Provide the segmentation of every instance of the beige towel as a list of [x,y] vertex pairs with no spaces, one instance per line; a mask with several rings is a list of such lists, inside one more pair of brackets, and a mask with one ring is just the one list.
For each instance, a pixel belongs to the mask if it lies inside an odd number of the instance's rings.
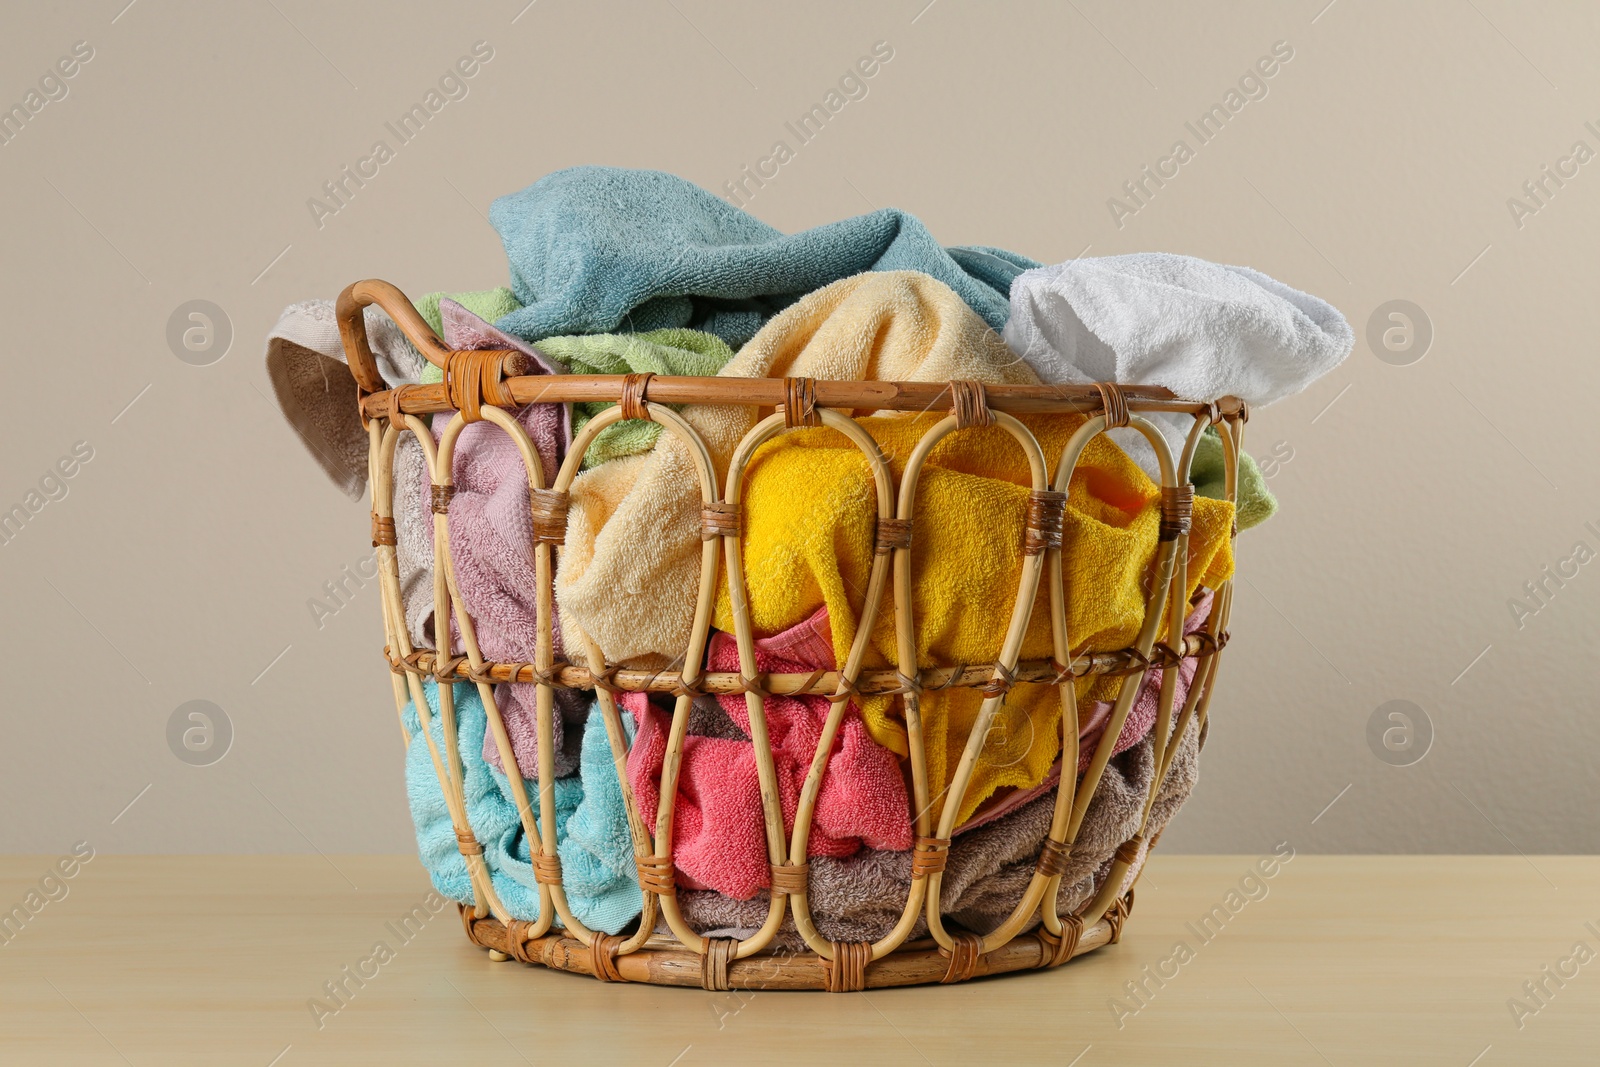
[[[949,919],[974,932],[989,933],[1008,917],[1032,876],[1039,847],[1048,832],[1055,797],[1051,793],[992,823],[954,838],[941,891],[942,908]],[[911,852],[863,851],[846,859],[811,857],[809,905],[821,935],[830,940],[877,940],[895,926],[910,889]],[[1154,771],[1153,746],[1148,738],[1110,760],[1087,814],[1057,896],[1060,914],[1082,905],[1105,880],[1116,848],[1136,832]],[[768,908],[766,893],[742,902],[710,891],[680,891],[678,896],[685,918],[696,931],[715,936],[748,937],[764,921]],[[1201,732],[1191,721],[1152,811],[1147,839],[1159,834],[1187,800],[1197,780]],[[805,947],[788,916],[773,946],[780,951],[801,951]],[[920,919],[911,937],[925,936],[926,922]],[[1028,928],[1038,923],[1036,912]]]
[[[681,655],[690,638],[701,553],[699,488],[691,453],[670,433],[663,433],[653,453],[606,463],[580,476],[573,484],[567,531],[556,588],[564,628],[576,624],[596,641],[608,661],[658,665]],[[939,381],[974,379],[989,383],[1034,384],[1036,375],[1012,355],[996,333],[947,285],[923,273],[903,271],[862,273],[813,292],[768,322],[720,373],[729,377],[806,377],[837,380]],[[704,439],[716,463],[718,484],[725,484],[726,466],[740,438],[771,410],[727,405],[690,405],[681,413]],[[570,657],[580,658],[583,645],[569,629],[564,643]]]

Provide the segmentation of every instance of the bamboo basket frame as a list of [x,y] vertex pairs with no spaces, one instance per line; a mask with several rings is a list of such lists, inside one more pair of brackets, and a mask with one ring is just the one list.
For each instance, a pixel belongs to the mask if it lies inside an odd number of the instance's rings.
[[[393,692],[406,742],[403,708],[414,703],[472,886],[473,904],[459,906],[467,936],[497,960],[515,959],[608,980],[729,989],[824,989],[838,992],[936,982],[1056,965],[1117,939],[1134,900],[1127,872],[1151,844],[1144,829],[1187,727],[1206,721],[1231,607],[1232,581],[1222,583],[1203,629],[1184,635],[1191,459],[1206,426],[1221,426],[1227,499],[1234,502],[1246,404],[1237,400],[1191,403],[1157,387],[950,384],[674,377],[646,375],[525,376],[526,357],[512,350],[453,351],[445,347],[398,288],[370,279],[343,291],[335,307],[369,447],[373,531]],[[694,624],[680,672],[621,669],[605,663],[594,641],[580,634],[588,668],[554,661],[552,632],[554,549],[564,538],[567,495],[589,444],[604,427],[627,418],[651,418],[686,445],[695,461],[703,509],[702,554]],[[747,465],[759,445],[790,428],[821,425],[836,429],[862,451],[874,476],[879,536],[854,644],[836,671],[764,675],[757,670],[744,576],[738,505]],[[1006,429],[1028,458],[1032,481],[1021,582],[998,662],[917,670],[911,590],[911,535],[918,478],[931,449],[949,433],[994,423]],[[1118,673],[1125,679],[1086,773],[1061,775],[1050,828],[1025,893],[999,928],[984,936],[946,926],[938,894],[958,803],[936,804],[964,795],[996,711],[1016,681],[1057,684],[1062,696],[1063,768],[1079,759],[1076,679]],[[809,826],[830,751],[851,695],[892,692],[903,697],[915,815],[911,887],[899,922],[877,942],[829,942],[818,933],[807,902]],[[696,693],[744,693],[757,765],[772,878],[766,923],[744,940],[702,937],[689,926],[677,904],[671,843],[674,805],[691,700]],[[1090,439],[1116,426],[1133,426],[1149,441],[1161,465],[1162,527],[1143,625],[1132,647],[1074,656],[1067,628],[1060,519],[1070,476]],[[455,443],[466,424],[490,421],[513,439],[525,464],[534,522],[538,637],[533,664],[485,661],[451,564],[447,518]],[[555,848],[553,693],[557,687],[594,690],[621,786],[643,895],[637,931],[627,936],[592,932],[571,913]],[[1155,725],[1155,769],[1138,833],[1120,846],[1099,892],[1074,914],[1056,914],[1057,891],[1075,840],[1148,668],[1174,666],[1187,657],[1200,661],[1185,701],[1175,708],[1176,672],[1164,670]],[[451,682],[475,682],[529,842],[541,907],[535,923],[514,919],[498,898],[467,816]],[[402,607],[394,527],[394,458],[402,433],[417,437],[434,486],[434,621],[455,619],[465,656],[412,647]],[[769,694],[816,694],[832,703],[805,780],[791,836],[784,829],[762,699]],[[627,745],[616,692],[675,693],[654,836],[648,832],[626,775]],[[919,696],[933,686],[979,687],[986,696],[947,791],[929,795]],[[616,401],[579,431],[550,487],[533,443],[507,411],[531,402]],[[390,387],[381,377],[366,338],[363,308],[378,304],[444,377],[442,384]],[[537,820],[490,686],[508,680],[536,683],[540,810]],[[668,404],[713,403],[773,408],[736,446],[722,491],[707,445]],[[897,487],[886,459],[850,411],[951,411],[918,441]],[[727,576],[741,671],[702,672],[720,566]],[[1074,411],[1090,416],[1065,447],[1053,483],[1040,445],[1015,414]],[[886,586],[892,589],[898,663],[893,670],[863,671],[864,657]],[[1042,580],[1048,584],[1054,658],[1019,663],[1018,653]],[[1143,412],[1185,412],[1195,419],[1178,458]],[[788,913],[809,951],[780,954],[771,945]],[[423,678],[436,679],[443,750],[433,740]],[[438,444],[421,415],[454,411]],[[919,915],[927,918],[928,936],[909,941]],[[1036,913],[1041,924],[1020,937]]]

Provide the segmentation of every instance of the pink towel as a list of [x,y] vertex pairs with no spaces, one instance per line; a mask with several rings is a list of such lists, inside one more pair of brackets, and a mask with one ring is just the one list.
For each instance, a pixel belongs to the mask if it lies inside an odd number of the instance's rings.
[[[711,888],[736,899],[750,899],[771,882],[755,759],[751,742],[704,736],[686,737],[674,818],[674,857],[684,888]],[[841,724],[817,801],[809,839],[810,856],[848,857],[861,849],[904,850],[911,846],[910,808],[897,757],[870,738],[852,701]],[[771,696],[764,702],[786,832],[792,832],[799,795],[830,706],[825,698]],[[670,713],[650,704],[642,694],[629,694],[622,700],[640,724],[627,769],[647,826],[654,832]],[[834,668],[834,658],[826,610],[782,633],[756,642],[757,668],[763,672],[799,672]],[[716,671],[739,670],[737,646],[732,634],[714,633],[708,651],[708,669]],[[749,713],[742,695],[718,698],[731,720],[748,735]]]
[[[519,450],[503,429],[485,421],[467,426],[457,440],[452,466],[455,489],[448,511],[452,564],[461,594],[474,623],[481,651],[490,661],[525,662],[533,660],[537,638],[535,566],[527,475]],[[506,348],[522,351],[534,361],[534,374],[560,374],[564,369],[518,339],[505,334],[452,300],[440,301],[444,344],[455,350]],[[537,778],[538,756],[534,684],[497,685],[494,699],[507,728],[520,771],[528,778]],[[540,458],[545,485],[551,484],[571,439],[569,410],[565,404],[530,404],[512,413],[528,434]],[[553,730],[558,778],[577,771],[581,727],[590,703],[585,694],[559,691]],[[495,769],[505,772],[492,733],[486,731],[482,756]],[[435,438],[441,437],[450,416],[434,419]],[[452,649],[460,654],[459,628],[451,621]],[[555,653],[562,654],[559,624],[555,629]],[[580,726],[568,737],[567,724]]]

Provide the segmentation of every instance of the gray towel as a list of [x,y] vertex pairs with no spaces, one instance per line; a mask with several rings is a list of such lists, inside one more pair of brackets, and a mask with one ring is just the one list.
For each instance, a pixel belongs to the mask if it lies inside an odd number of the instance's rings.
[[[1000,926],[1025,891],[1051,820],[1055,796],[1047,794],[989,825],[957,837],[951,847],[941,895],[945,916],[974,932],[987,933]],[[809,904],[819,932],[829,940],[872,941],[884,936],[898,920],[909,892],[911,852],[863,851],[849,858],[811,857]],[[1063,914],[1087,902],[1108,874],[1115,849],[1135,834],[1154,771],[1153,746],[1148,738],[1110,761],[1084,821],[1058,896],[1058,912]],[[696,931],[713,936],[749,937],[765,918],[768,908],[765,893],[744,902],[709,891],[680,890],[678,896],[685,918]],[[1191,721],[1152,812],[1147,838],[1158,835],[1187,799],[1197,781],[1200,732]],[[787,917],[772,947],[780,952],[805,950],[791,917]],[[911,937],[926,936],[926,922],[919,919]],[[1027,928],[1038,924],[1037,912]]]

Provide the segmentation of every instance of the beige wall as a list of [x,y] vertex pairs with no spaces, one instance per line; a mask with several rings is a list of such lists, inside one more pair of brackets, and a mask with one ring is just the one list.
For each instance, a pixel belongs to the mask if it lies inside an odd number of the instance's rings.
[[[58,851],[83,838],[108,851],[398,851],[410,848],[390,690],[379,657],[378,592],[370,585],[318,629],[307,602],[368,553],[366,511],[328,485],[277,414],[261,363],[262,338],[281,306],[378,275],[413,293],[502,284],[505,260],[482,215],[491,198],[583,161],[665,169],[719,190],[881,39],[894,59],[750,204],[768,222],[790,231],[890,204],[916,212],[945,242],[998,244],[1047,260],[1157,249],[1252,265],[1341,306],[1362,339],[1347,364],[1307,393],[1256,415],[1246,441],[1258,456],[1293,454],[1271,478],[1284,514],[1243,539],[1235,619],[1200,790],[1167,839],[1172,849],[1254,851],[1286,838],[1308,851],[1591,851],[1600,846],[1594,701],[1600,564],[1584,566],[1519,628],[1507,602],[1584,542],[1600,551],[1593,308],[1600,223],[1600,161],[1584,165],[1538,210],[1515,219],[1507,200],[1581,141],[1600,151],[1600,71],[1592,63],[1600,8],[1567,4],[1302,2],[1208,4],[831,4],[775,16],[709,0],[590,5],[554,0],[459,4],[234,4],[105,1],[9,15],[0,43],[0,103],[18,102],[79,40],[94,55],[0,152],[9,353],[0,508],[18,503],[80,441],[92,457],[0,552],[7,700],[0,850]],[[305,203],[480,39],[494,58],[342,211],[316,225]],[[231,350],[208,367],[179,361],[165,336],[174,309],[197,298],[215,302],[232,322]],[[1365,339],[1369,316],[1393,299],[1421,306],[1435,334],[1424,359],[1401,367],[1378,359]],[[235,734],[225,759],[188,766],[169,750],[168,719],[195,698],[222,707]],[[1410,767],[1387,764],[1368,743],[1369,719],[1392,699],[1419,705],[1433,725],[1431,752]],[[1184,130],[1280,40],[1294,56],[1208,145]],[[1118,227],[1106,202],[1182,137],[1195,157]]]

